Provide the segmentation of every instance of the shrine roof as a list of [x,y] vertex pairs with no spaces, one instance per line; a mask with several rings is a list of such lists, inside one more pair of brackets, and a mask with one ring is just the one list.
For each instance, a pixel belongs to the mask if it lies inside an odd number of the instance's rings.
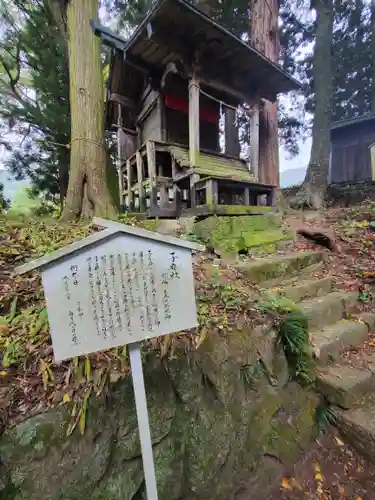
[[207,76],[246,96],[256,92],[261,97],[274,101],[277,95],[300,88],[300,83],[276,64],[253,47],[210,18],[185,0],[157,0],[153,5],[146,17],[130,38],[126,40],[95,22],[93,24],[94,31],[102,40],[122,52],[112,59],[112,66],[119,65],[121,69],[121,79],[124,83],[115,83],[120,78],[118,68],[113,72],[108,91],[125,95],[130,92],[139,90],[139,79],[143,72],[151,74],[162,74],[167,64],[171,62],[193,60],[197,52],[199,53],[199,65]]

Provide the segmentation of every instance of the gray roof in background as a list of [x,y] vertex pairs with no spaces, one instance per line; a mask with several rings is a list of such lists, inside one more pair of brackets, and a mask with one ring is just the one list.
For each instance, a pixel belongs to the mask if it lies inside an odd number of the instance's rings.
[[369,113],[367,114],[358,116],[348,119],[337,121],[332,123],[331,126],[330,130],[336,130],[342,128],[347,127],[358,124],[373,120],[375,120],[375,113]]

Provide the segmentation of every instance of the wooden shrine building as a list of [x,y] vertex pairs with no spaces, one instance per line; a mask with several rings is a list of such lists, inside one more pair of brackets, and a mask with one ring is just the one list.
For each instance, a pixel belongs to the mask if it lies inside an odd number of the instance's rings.
[[352,184],[364,182],[371,182],[375,181],[375,113],[371,113],[332,123],[330,131],[330,149],[329,184]]
[[[259,205],[262,196],[268,206],[275,204],[275,186],[260,184],[258,180],[259,136],[259,109],[264,100],[275,101],[278,94],[298,88],[299,84],[279,67],[184,0],[158,0],[153,6],[144,20],[128,41],[114,34],[95,22],[91,23],[95,32],[113,50],[107,91],[106,130],[117,130],[120,162],[120,192],[123,207],[127,210],[145,212],[150,217],[176,217],[183,213],[205,214],[214,213],[250,213],[250,207]],[[250,147],[249,161],[240,160],[238,133],[234,119],[236,106],[247,103],[249,109]],[[220,151],[220,119],[222,105],[228,111],[225,116],[225,154]]]

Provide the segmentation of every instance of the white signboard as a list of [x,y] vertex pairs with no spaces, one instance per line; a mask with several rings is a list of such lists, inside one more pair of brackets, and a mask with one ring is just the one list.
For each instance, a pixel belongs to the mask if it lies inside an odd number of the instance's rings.
[[189,249],[172,246],[167,243],[144,239],[128,234],[118,233],[103,241],[100,241],[90,247],[85,247],[42,268],[42,279],[46,297],[49,320],[55,359],[61,360],[138,341],[145,339],[191,328],[197,325],[191,254]]
[[191,250],[203,250],[202,246],[132,227],[95,218],[94,223],[107,229],[18,268],[18,273],[25,273],[37,268],[41,269],[49,319],[54,354],[56,361],[128,344],[140,437],[147,495],[148,500],[157,500],[158,496],[141,359],[140,341],[145,339],[191,328],[197,325]]

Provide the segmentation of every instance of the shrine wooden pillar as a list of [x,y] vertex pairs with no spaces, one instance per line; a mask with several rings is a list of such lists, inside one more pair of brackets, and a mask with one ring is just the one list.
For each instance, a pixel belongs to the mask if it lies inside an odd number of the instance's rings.
[[127,177],[127,185],[128,205],[128,210],[133,212],[134,208],[134,194],[131,188],[132,188],[133,181],[132,176],[131,165],[129,160],[126,161]]
[[139,201],[139,211],[142,212],[146,211],[146,204],[145,189],[143,183],[144,179],[143,170],[143,160],[140,152],[138,150],[136,153],[137,176],[138,185]]
[[240,145],[238,131],[236,124],[236,110],[233,108],[225,107],[224,113],[225,115],[225,127],[224,131],[225,139],[225,153],[231,156],[238,157],[240,156]]
[[[200,87],[199,80],[194,76],[189,79],[189,161],[191,169],[199,164],[200,148],[199,114],[199,101]],[[195,185],[196,179],[194,173],[190,179],[190,199],[192,209],[196,204],[196,194]]]
[[250,167],[251,171],[256,178],[259,179],[259,143],[260,145],[259,136],[259,125],[260,105],[260,100],[255,98],[250,104]]
[[146,149],[148,169],[149,174],[150,188],[150,210],[157,209],[157,181],[156,162],[156,158],[155,143],[151,141],[146,141]]

